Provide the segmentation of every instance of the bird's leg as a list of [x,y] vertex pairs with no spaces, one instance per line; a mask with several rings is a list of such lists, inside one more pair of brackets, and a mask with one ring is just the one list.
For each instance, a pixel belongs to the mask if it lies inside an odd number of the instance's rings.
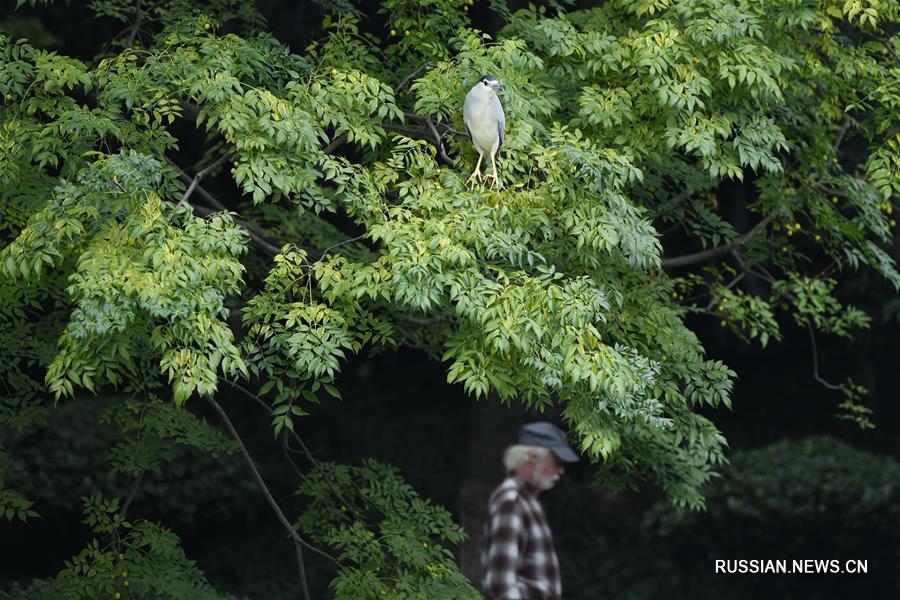
[[496,166],[496,162],[495,158],[497,150],[496,148],[492,150],[490,157],[492,165],[492,174],[486,177],[490,177],[494,180],[493,186],[498,189],[502,189],[502,185],[499,179]]
[[476,167],[474,171],[470,176],[467,181],[468,182],[474,179],[478,180],[479,179],[483,179],[483,176],[480,170],[480,165],[482,161],[483,157],[483,153],[479,152],[479,158],[477,162]]

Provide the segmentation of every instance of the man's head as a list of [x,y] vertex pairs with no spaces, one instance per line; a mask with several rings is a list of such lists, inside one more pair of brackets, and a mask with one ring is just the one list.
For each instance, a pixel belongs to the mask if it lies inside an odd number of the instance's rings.
[[508,472],[516,474],[520,479],[529,484],[539,491],[543,491],[551,489],[559,478],[565,471],[563,464],[550,449],[537,446],[515,445],[508,448],[504,454],[504,464]]
[[504,455],[504,465],[508,472],[515,473],[518,477],[538,490],[543,491],[552,488],[561,475],[565,472],[563,462],[577,462],[577,456],[566,442],[564,432],[549,422],[537,422],[525,425],[520,429],[518,443],[508,448]]

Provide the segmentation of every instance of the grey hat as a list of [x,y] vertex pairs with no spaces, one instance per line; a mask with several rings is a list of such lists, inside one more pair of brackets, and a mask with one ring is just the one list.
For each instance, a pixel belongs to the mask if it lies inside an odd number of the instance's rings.
[[578,462],[577,454],[567,445],[565,433],[559,428],[551,423],[542,421],[523,425],[519,430],[518,444],[548,448],[561,460],[567,462]]

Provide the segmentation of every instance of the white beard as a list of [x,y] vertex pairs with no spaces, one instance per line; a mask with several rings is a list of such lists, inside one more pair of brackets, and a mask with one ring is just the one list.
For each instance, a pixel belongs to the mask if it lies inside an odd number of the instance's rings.
[[535,484],[541,491],[546,491],[554,487],[554,486],[561,476],[557,474],[550,476],[545,476],[543,474],[535,478]]

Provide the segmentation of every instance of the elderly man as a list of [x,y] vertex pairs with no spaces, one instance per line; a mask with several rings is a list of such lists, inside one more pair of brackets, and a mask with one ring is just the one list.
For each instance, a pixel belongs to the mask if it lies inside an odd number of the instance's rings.
[[518,443],[505,450],[503,460],[508,476],[491,495],[488,505],[488,515],[482,560],[485,571],[482,587],[487,597],[493,600],[557,600],[561,598],[561,584],[559,566],[552,539],[552,535],[537,497],[539,492],[551,489],[564,471],[563,462],[577,462],[578,458],[566,442],[564,432],[550,422],[538,422],[525,425],[520,429]]

